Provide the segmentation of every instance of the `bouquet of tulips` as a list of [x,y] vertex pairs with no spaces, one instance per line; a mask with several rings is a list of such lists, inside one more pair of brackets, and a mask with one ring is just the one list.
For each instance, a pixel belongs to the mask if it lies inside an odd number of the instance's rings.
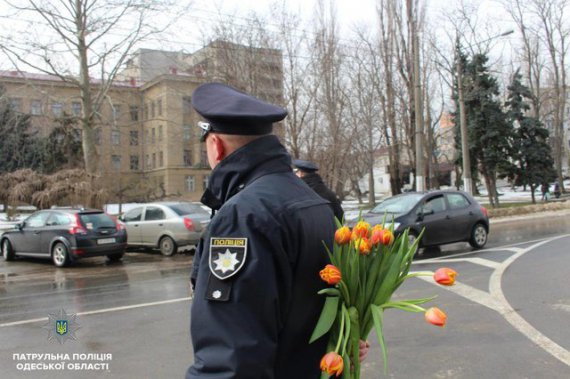
[[374,327],[382,352],[385,370],[387,370],[387,353],[383,333],[383,314],[386,309],[394,308],[410,312],[424,312],[426,322],[443,327],[446,322],[446,314],[436,307],[426,309],[421,306],[436,297],[393,301],[392,296],[405,280],[412,277],[433,275],[435,280],[442,285],[454,285],[456,272],[445,267],[434,272],[421,272],[409,273],[414,254],[417,250],[421,235],[409,246],[408,229],[396,239],[393,233],[393,223],[386,227],[385,220],[382,224],[372,227],[364,221],[359,221],[352,229],[337,222],[338,228],[335,233],[333,251],[327,249],[331,263],[320,271],[321,278],[331,286],[318,292],[326,297],[322,312],[311,337],[311,343],[329,332],[329,350],[321,361],[322,378],[328,378],[333,374],[344,378],[355,379],[360,378],[360,368],[359,353],[361,341],[365,341]]

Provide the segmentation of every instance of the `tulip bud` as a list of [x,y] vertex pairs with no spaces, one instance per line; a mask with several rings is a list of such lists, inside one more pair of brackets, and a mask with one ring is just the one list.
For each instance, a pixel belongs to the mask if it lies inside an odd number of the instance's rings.
[[388,229],[384,229],[377,232],[377,238],[379,243],[386,246],[390,245],[394,241],[394,237],[393,233],[389,230]]
[[334,285],[338,283],[342,280],[341,272],[340,271],[336,266],[329,264],[327,264],[324,269],[320,270],[320,275],[321,279],[330,285]]
[[344,226],[336,230],[334,238],[335,242],[340,245],[344,245],[350,242],[351,238],[351,232],[349,228],[350,227]]
[[436,307],[432,307],[425,312],[425,320],[433,325],[442,327],[445,326],[447,318],[446,314],[438,308]]
[[358,249],[360,254],[363,255],[368,255],[371,251],[372,246],[371,241],[364,237],[359,239],[355,242],[355,247]]
[[335,374],[337,378],[343,371],[344,365],[343,360],[341,356],[335,352],[330,352],[325,354],[321,360],[320,365],[321,370],[325,372],[329,375]]
[[455,284],[455,282],[457,274],[453,269],[447,268],[439,268],[434,274],[434,280],[439,284],[447,286],[451,286]]
[[383,230],[381,228],[377,229],[376,226],[372,231],[371,241],[373,245],[377,245],[380,243],[381,243],[383,232],[382,234]]
[[353,239],[365,237],[368,237],[370,229],[370,224],[364,221],[359,221],[355,226],[353,229]]

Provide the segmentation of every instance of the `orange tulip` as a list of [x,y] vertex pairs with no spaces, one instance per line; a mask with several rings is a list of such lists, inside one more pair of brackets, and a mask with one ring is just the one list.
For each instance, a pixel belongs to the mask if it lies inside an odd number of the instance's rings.
[[334,238],[335,242],[340,245],[344,245],[350,242],[351,238],[351,232],[349,227],[345,226],[342,227],[336,230]]
[[372,242],[375,246],[376,245],[380,243],[383,245],[390,245],[394,240],[394,236],[392,232],[390,230],[386,229],[378,229],[375,231],[373,231],[372,238]]
[[320,275],[321,279],[331,285],[334,285],[340,282],[342,278],[340,270],[335,266],[330,264],[327,264],[324,269],[320,270]]
[[447,318],[446,314],[438,308],[436,307],[432,307],[425,312],[425,320],[433,325],[442,327],[445,326]]
[[329,375],[335,374],[337,378],[343,371],[344,365],[343,360],[341,356],[335,352],[330,352],[325,354],[321,360],[320,365],[321,370],[325,372]]
[[371,252],[372,245],[371,241],[365,237],[359,239],[355,242],[355,246],[359,251],[361,255],[367,255]]
[[434,280],[439,284],[447,286],[451,286],[455,284],[455,282],[457,274],[453,269],[447,268],[439,268],[434,274]]
[[368,237],[370,229],[370,224],[364,221],[359,221],[355,226],[353,229],[353,240],[356,240],[357,238]]

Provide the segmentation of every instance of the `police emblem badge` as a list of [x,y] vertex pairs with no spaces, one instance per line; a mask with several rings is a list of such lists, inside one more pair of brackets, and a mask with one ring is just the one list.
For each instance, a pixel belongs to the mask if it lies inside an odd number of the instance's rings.
[[211,273],[220,280],[224,280],[238,273],[241,268],[243,268],[247,254],[247,238],[229,238],[213,237],[210,239],[209,260],[209,265]]
[[67,334],[68,330],[68,320],[57,320],[56,323],[56,333],[60,335],[64,335]]

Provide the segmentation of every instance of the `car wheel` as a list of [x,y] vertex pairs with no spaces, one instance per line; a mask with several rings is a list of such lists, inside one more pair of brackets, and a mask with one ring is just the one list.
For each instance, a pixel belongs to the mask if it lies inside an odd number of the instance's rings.
[[111,254],[107,255],[107,260],[110,262],[116,262],[121,260],[124,255],[124,252],[119,253]]
[[[418,236],[417,233],[411,230],[408,233],[408,246],[410,247],[414,244],[417,239]],[[414,252],[414,256],[418,251],[419,249],[419,245]]]
[[10,261],[14,259],[14,251],[9,240],[7,238],[2,241],[2,242],[1,246],[3,259],[6,261]]
[[159,243],[159,247],[162,255],[166,256],[170,256],[174,255],[177,251],[178,248],[176,243],[172,238],[168,236],[163,236],[165,237],[162,237]]
[[472,230],[471,237],[469,241],[470,245],[475,248],[482,248],[486,244],[488,235],[485,226],[481,223],[477,223],[473,228]]
[[52,251],[52,260],[56,267],[63,267],[69,264],[70,260],[68,250],[64,243],[58,242],[53,246]]

